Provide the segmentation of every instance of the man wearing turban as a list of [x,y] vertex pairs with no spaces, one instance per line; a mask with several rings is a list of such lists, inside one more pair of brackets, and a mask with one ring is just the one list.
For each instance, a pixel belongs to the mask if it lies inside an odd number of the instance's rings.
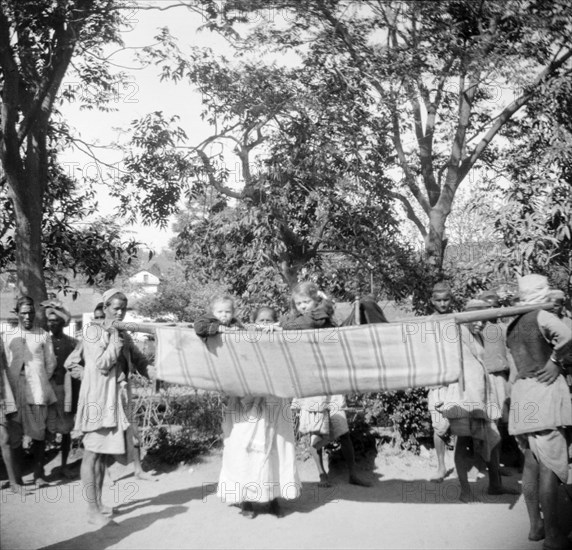
[[51,341],[56,360],[56,367],[51,378],[51,383],[57,398],[57,402],[49,407],[47,423],[48,432],[54,436],[58,433],[62,434],[61,447],[61,473],[66,477],[73,477],[72,473],[67,466],[67,461],[71,445],[71,433],[74,423],[74,415],[71,409],[71,402],[72,384],[80,382],[71,378],[64,366],[65,361],[75,348],[78,343],[76,339],[64,333],[64,327],[68,326],[72,317],[60,301],[52,299],[40,303],[44,308],[47,325],[51,335]]
[[75,429],[83,432],[84,455],[82,460],[81,473],[85,497],[88,502],[88,522],[101,526],[110,523],[113,509],[103,505],[101,498],[105,469],[113,458],[125,462],[130,462],[134,456],[129,380],[133,370],[148,378],[148,361],[135,345],[129,334],[116,328],[113,322],[124,320],[128,302],[126,296],[116,289],[110,289],[103,294],[103,310],[106,318],[100,323],[94,323],[85,328],[82,342],[66,360],[66,368],[71,370],[82,363],[84,367],[75,424]]
[[[519,316],[512,320],[507,329],[507,344],[515,362],[518,373],[511,392],[511,413],[509,417],[509,432],[516,436],[525,457],[522,481],[523,491],[530,522],[529,540],[540,540],[545,538],[544,548],[569,548],[569,542],[558,524],[558,482],[566,484],[568,475],[568,450],[564,427],[572,425],[572,406],[568,386],[563,375],[562,361],[572,344],[572,334],[569,328],[552,313],[542,310],[536,310]],[[547,302],[549,294],[548,280],[542,275],[528,275],[518,279],[520,303],[524,305]]]

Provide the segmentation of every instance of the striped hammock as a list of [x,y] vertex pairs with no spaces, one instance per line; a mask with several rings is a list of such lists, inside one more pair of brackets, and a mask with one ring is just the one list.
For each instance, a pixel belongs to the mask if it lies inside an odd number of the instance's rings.
[[462,367],[462,351],[459,327],[451,317],[443,320],[420,318],[403,322],[375,324],[314,330],[277,331],[266,333],[253,329],[223,333],[204,340],[198,337],[193,329],[178,327],[156,327],[157,343],[156,367],[158,379],[199,389],[217,391],[240,397],[248,395],[271,395],[286,398],[391,390],[450,384],[458,380]]

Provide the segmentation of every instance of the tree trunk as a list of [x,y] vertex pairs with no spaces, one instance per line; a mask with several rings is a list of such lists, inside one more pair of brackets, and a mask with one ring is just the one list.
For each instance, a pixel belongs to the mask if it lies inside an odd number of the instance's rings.
[[296,262],[292,262],[290,257],[289,258],[281,260],[280,264],[281,270],[281,274],[284,280],[288,285],[289,288],[292,289],[298,284],[298,280],[299,264]]
[[24,174],[19,182],[13,177],[8,177],[8,192],[14,208],[15,223],[16,269],[19,292],[34,299],[37,311],[39,302],[45,300],[47,295],[43,269],[42,244],[42,234],[41,230],[42,216],[42,187],[37,182],[27,181],[31,178]]
[[427,260],[435,276],[442,275],[444,253],[447,241],[445,237],[445,225],[447,217],[445,213],[440,208],[434,207],[429,214],[429,222],[428,233],[425,239],[425,248]]

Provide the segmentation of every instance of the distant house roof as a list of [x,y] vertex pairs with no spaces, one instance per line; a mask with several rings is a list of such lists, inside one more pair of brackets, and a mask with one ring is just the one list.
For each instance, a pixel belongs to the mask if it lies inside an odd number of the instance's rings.
[[152,265],[147,267],[146,269],[152,274],[159,278],[163,275],[162,274],[160,267],[157,263],[153,263]]
[[139,273],[148,273],[158,278],[162,278],[162,273],[161,269],[157,263],[150,263],[143,266],[137,271],[132,274],[129,279],[136,277]]
[[[160,275],[156,274],[157,270],[141,269],[131,275],[128,279],[129,282],[143,284],[157,285],[160,284]],[[145,282],[143,281],[146,276],[149,280]]]

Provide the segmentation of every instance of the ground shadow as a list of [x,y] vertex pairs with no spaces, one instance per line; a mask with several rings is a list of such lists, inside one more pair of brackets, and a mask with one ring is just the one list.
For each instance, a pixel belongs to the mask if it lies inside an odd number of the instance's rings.
[[[362,457],[358,464],[360,476],[372,483],[371,487],[363,487],[349,484],[347,467],[342,460],[329,461],[329,475],[332,486],[328,488],[320,487],[317,482],[305,482],[299,499],[285,503],[285,512],[290,513],[297,512],[308,513],[323,505],[341,500],[363,502],[369,502],[413,504],[458,504],[464,506],[469,505],[460,500],[460,484],[457,478],[447,478],[441,482],[431,481],[427,479],[415,479],[385,478],[383,471],[375,463],[375,453]],[[489,495],[487,477],[480,479],[470,484],[476,505],[480,503],[505,505],[512,509],[520,497],[521,491],[519,481],[521,476],[517,469],[511,469],[510,476],[503,477],[503,485],[515,494]]]
[[79,548],[83,550],[104,549],[115,545],[132,534],[144,530],[157,521],[170,518],[188,511],[187,504],[193,500],[204,498],[204,490],[203,486],[198,486],[166,493],[147,499],[132,500],[116,507],[118,517],[123,513],[131,512],[143,507],[156,506],[168,506],[168,508],[159,511],[146,513],[114,524],[102,527],[94,531],[89,531],[78,536],[43,547],[39,550],[75,550]]
[[[25,477],[33,474],[34,468],[34,462],[33,457],[29,449],[25,449],[23,456],[23,459],[18,465],[21,477]],[[44,467],[58,456],[59,450],[58,448],[48,448],[45,452]],[[4,462],[0,456],[0,486],[3,486],[8,480],[7,471]],[[52,474],[44,476],[47,481],[51,481],[57,478]]]

